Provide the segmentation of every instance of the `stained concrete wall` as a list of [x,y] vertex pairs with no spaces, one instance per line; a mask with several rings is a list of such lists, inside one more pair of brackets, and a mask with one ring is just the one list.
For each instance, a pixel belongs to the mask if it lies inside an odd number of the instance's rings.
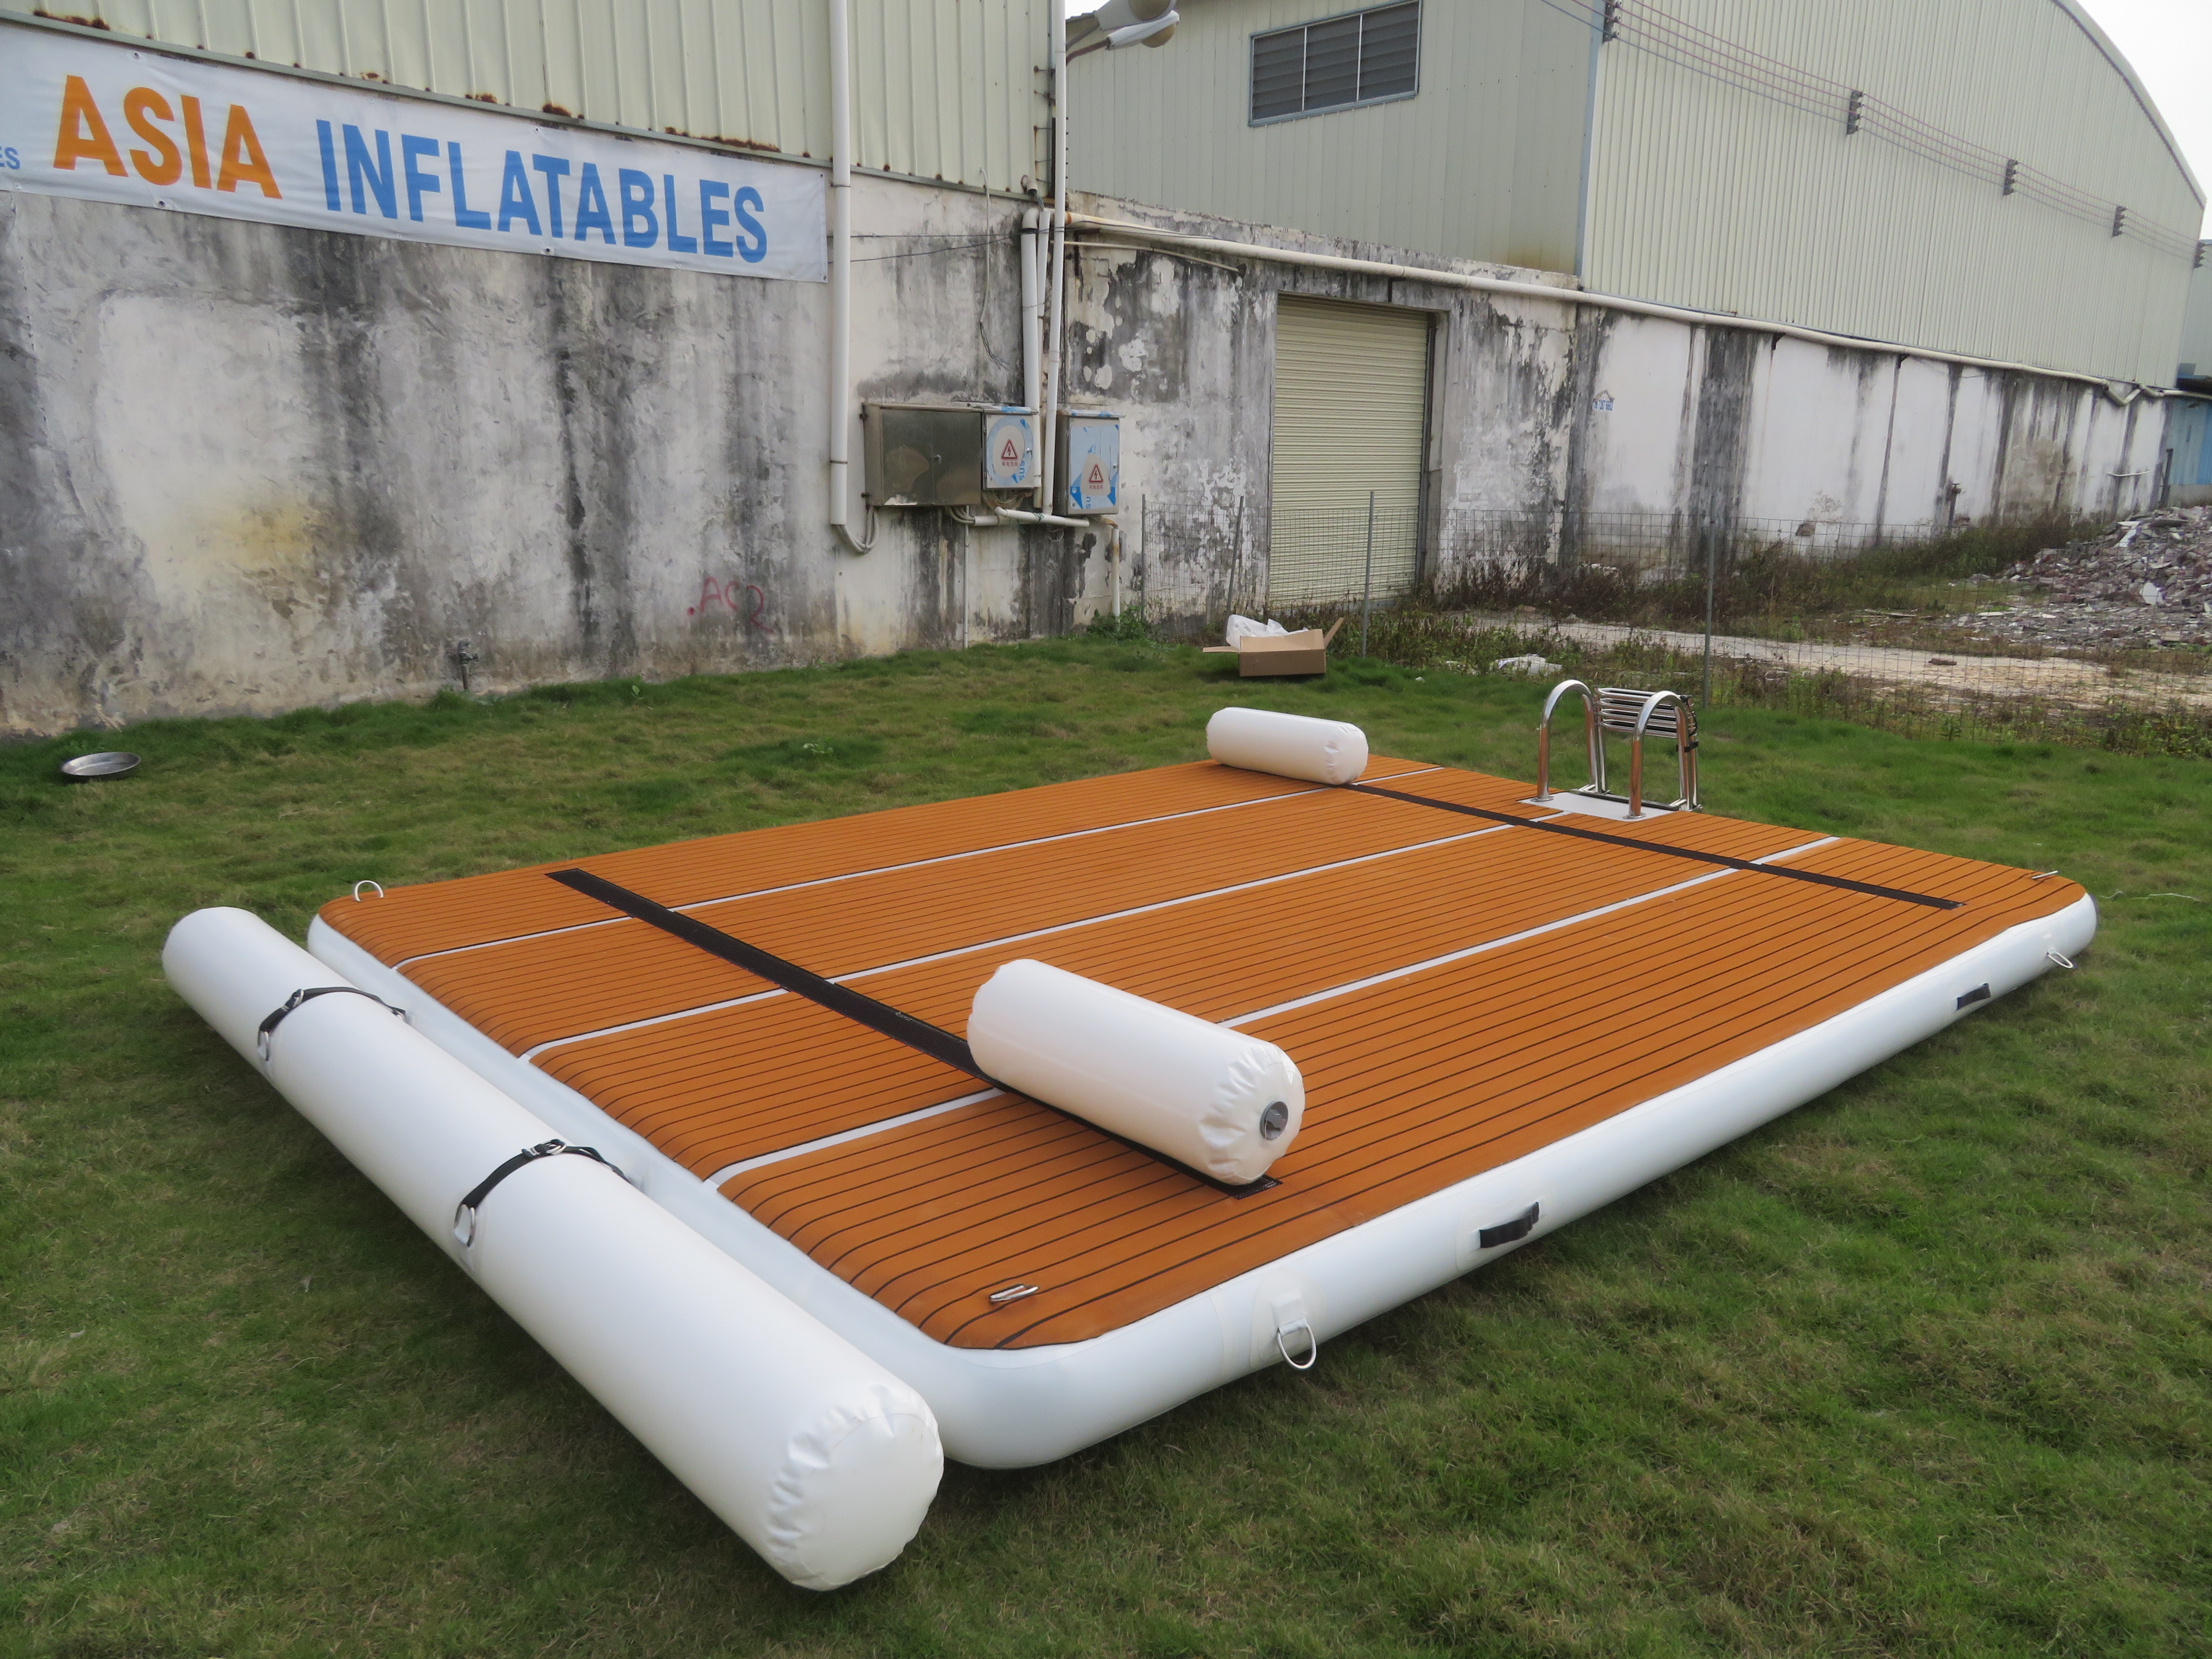
[[[939,513],[885,513],[878,546],[863,558],[835,551],[826,526],[827,287],[421,246],[0,191],[0,729],[21,734],[167,714],[269,711],[343,699],[421,694],[454,682],[454,644],[471,641],[478,688],[577,678],[732,669],[1060,629],[1073,623],[1097,540],[1009,528],[969,532]],[[975,194],[866,178],[857,183],[854,361],[859,397],[1019,399],[1014,204]]]
[[1968,368],[1881,349],[1837,348],[1757,332],[1610,313],[1591,313],[1581,321],[1582,349],[1592,357],[1593,413],[1576,458],[1574,490],[1592,512],[1679,516],[1686,522],[1807,521],[1844,544],[1938,529],[1962,521],[2049,516],[2116,517],[2152,500],[2165,413],[2159,400],[2137,396],[2123,403],[2095,384],[2027,373]]
[[[1121,413],[1124,561],[1133,578],[1141,570],[1150,602],[1178,617],[1261,608],[1267,591],[1274,313],[1280,294],[1411,307],[1436,316],[1424,496],[1432,525],[1470,512],[1486,522],[1535,514],[1540,540],[1565,494],[1574,374],[1574,307],[1536,299],[1479,295],[1429,283],[1148,249],[1109,236],[1078,251],[1070,289],[1070,397]],[[1387,246],[1147,207],[1077,191],[1078,206],[1103,216],[1231,240],[1568,287],[1571,278],[1507,266],[1415,257]]]
[[[1707,524],[1744,529],[1810,525],[1821,548],[1930,533],[1972,520],[2115,516],[2150,503],[2156,489],[2166,412],[2157,399],[2117,400],[2099,385],[2054,376],[1960,368],[1875,347],[1852,349],[1407,280],[1320,271],[1267,261],[1146,249],[1109,234],[1080,255],[1073,289],[1073,395],[1124,413],[1124,499],[1146,501],[1146,531],[1130,556],[1171,615],[1212,615],[1259,605],[1266,589],[1269,409],[1275,296],[1286,293],[1419,308],[1437,317],[1431,375],[1425,562],[1441,578],[1473,559],[1692,536]],[[1320,252],[1563,286],[1571,279],[1077,195],[1097,215],[1257,246]]]
[[[470,641],[478,689],[577,678],[730,670],[1066,630],[1113,599],[1106,532],[963,527],[940,512],[886,513],[872,553],[840,552],[825,527],[826,289],[386,241],[4,192],[0,210],[0,729],[25,734],[160,714],[276,710],[343,699],[422,694],[456,683],[455,644]],[[2053,377],[1957,370],[1879,349],[1827,349],[1762,334],[1250,259],[1095,245],[1077,250],[1069,279],[1070,401],[1123,414],[1124,572],[1146,582],[1156,611],[1190,620],[1261,605],[1267,584],[1274,306],[1283,292],[1417,308],[1437,318],[1425,487],[1428,567],[1437,574],[1507,551],[1571,556],[1613,517],[1668,526],[1810,520],[1859,538],[1936,528],[1957,517],[2116,514],[2148,503],[2168,435],[2166,405]],[[1014,214],[1006,199],[867,178],[859,183],[854,360],[859,397],[1017,400],[1020,379]],[[1571,278],[1158,212],[1155,222],[1233,240],[1570,285]],[[1144,216],[1130,204],[1078,199],[1115,217]]]

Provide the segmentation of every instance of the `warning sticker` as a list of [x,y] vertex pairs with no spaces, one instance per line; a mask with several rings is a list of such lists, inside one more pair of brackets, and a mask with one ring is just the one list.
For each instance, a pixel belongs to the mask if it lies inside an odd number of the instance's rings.
[[986,488],[1006,490],[1034,488],[1035,441],[1031,415],[1024,411],[1001,411],[993,416],[988,427],[984,455]]
[[1118,418],[1104,413],[1070,413],[1067,418],[1066,453],[1067,459],[1066,499],[1068,509],[1078,514],[1109,514],[1115,510],[1120,455]]

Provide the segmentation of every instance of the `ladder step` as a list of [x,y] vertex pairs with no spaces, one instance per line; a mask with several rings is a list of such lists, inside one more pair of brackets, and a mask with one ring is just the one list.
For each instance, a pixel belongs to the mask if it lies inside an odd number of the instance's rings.
[[[1597,689],[1600,702],[1600,723],[1605,731],[1619,735],[1633,735],[1650,691],[1628,688],[1601,688]],[[1645,730],[1650,735],[1676,736],[1678,716],[1683,706],[1669,702],[1656,711]],[[1694,713],[1690,715],[1689,735],[1694,741],[1698,728]]]

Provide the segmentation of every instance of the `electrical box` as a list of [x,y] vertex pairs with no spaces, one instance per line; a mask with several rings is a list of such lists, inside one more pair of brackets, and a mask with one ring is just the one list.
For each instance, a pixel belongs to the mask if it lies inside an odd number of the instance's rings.
[[983,504],[986,411],[971,404],[872,402],[864,404],[866,497],[872,507],[975,507]]
[[1115,511],[1118,501],[1120,447],[1119,415],[1109,412],[1069,410],[1061,419],[1061,457],[1068,514],[1072,515],[1109,514]]
[[1033,490],[1038,483],[1035,411],[1027,409],[1004,407],[986,411],[985,440],[985,486],[991,490],[1013,492]]

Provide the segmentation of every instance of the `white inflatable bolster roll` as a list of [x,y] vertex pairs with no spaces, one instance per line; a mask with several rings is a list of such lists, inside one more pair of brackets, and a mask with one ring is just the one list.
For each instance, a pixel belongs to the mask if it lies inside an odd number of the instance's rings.
[[1208,721],[1206,734],[1210,757],[1222,764],[1316,782],[1340,785],[1356,781],[1368,763],[1368,746],[1363,730],[1350,723],[1245,708],[1219,709]]
[[265,1067],[256,1055],[258,1026],[298,989],[343,983],[338,975],[246,911],[222,908],[188,915],[169,933],[164,968],[177,991],[335,1145],[710,1508],[789,1580],[810,1589],[832,1589],[889,1564],[917,1531],[942,1475],[943,1456],[935,1418],[915,1391],[603,1165],[579,1156],[547,1156],[518,1168],[484,1198],[467,1247],[454,1236],[459,1200],[515,1152],[555,1139],[547,1124],[366,996],[331,995],[305,1001],[270,1033]]
[[1289,1055],[1276,1045],[1037,961],[1023,959],[1002,964],[975,996],[966,1037],[981,1069],[1012,1087],[1164,1154],[1218,1180],[1241,1185],[1259,1179],[1297,1137],[1305,1101],[1302,1076]]

